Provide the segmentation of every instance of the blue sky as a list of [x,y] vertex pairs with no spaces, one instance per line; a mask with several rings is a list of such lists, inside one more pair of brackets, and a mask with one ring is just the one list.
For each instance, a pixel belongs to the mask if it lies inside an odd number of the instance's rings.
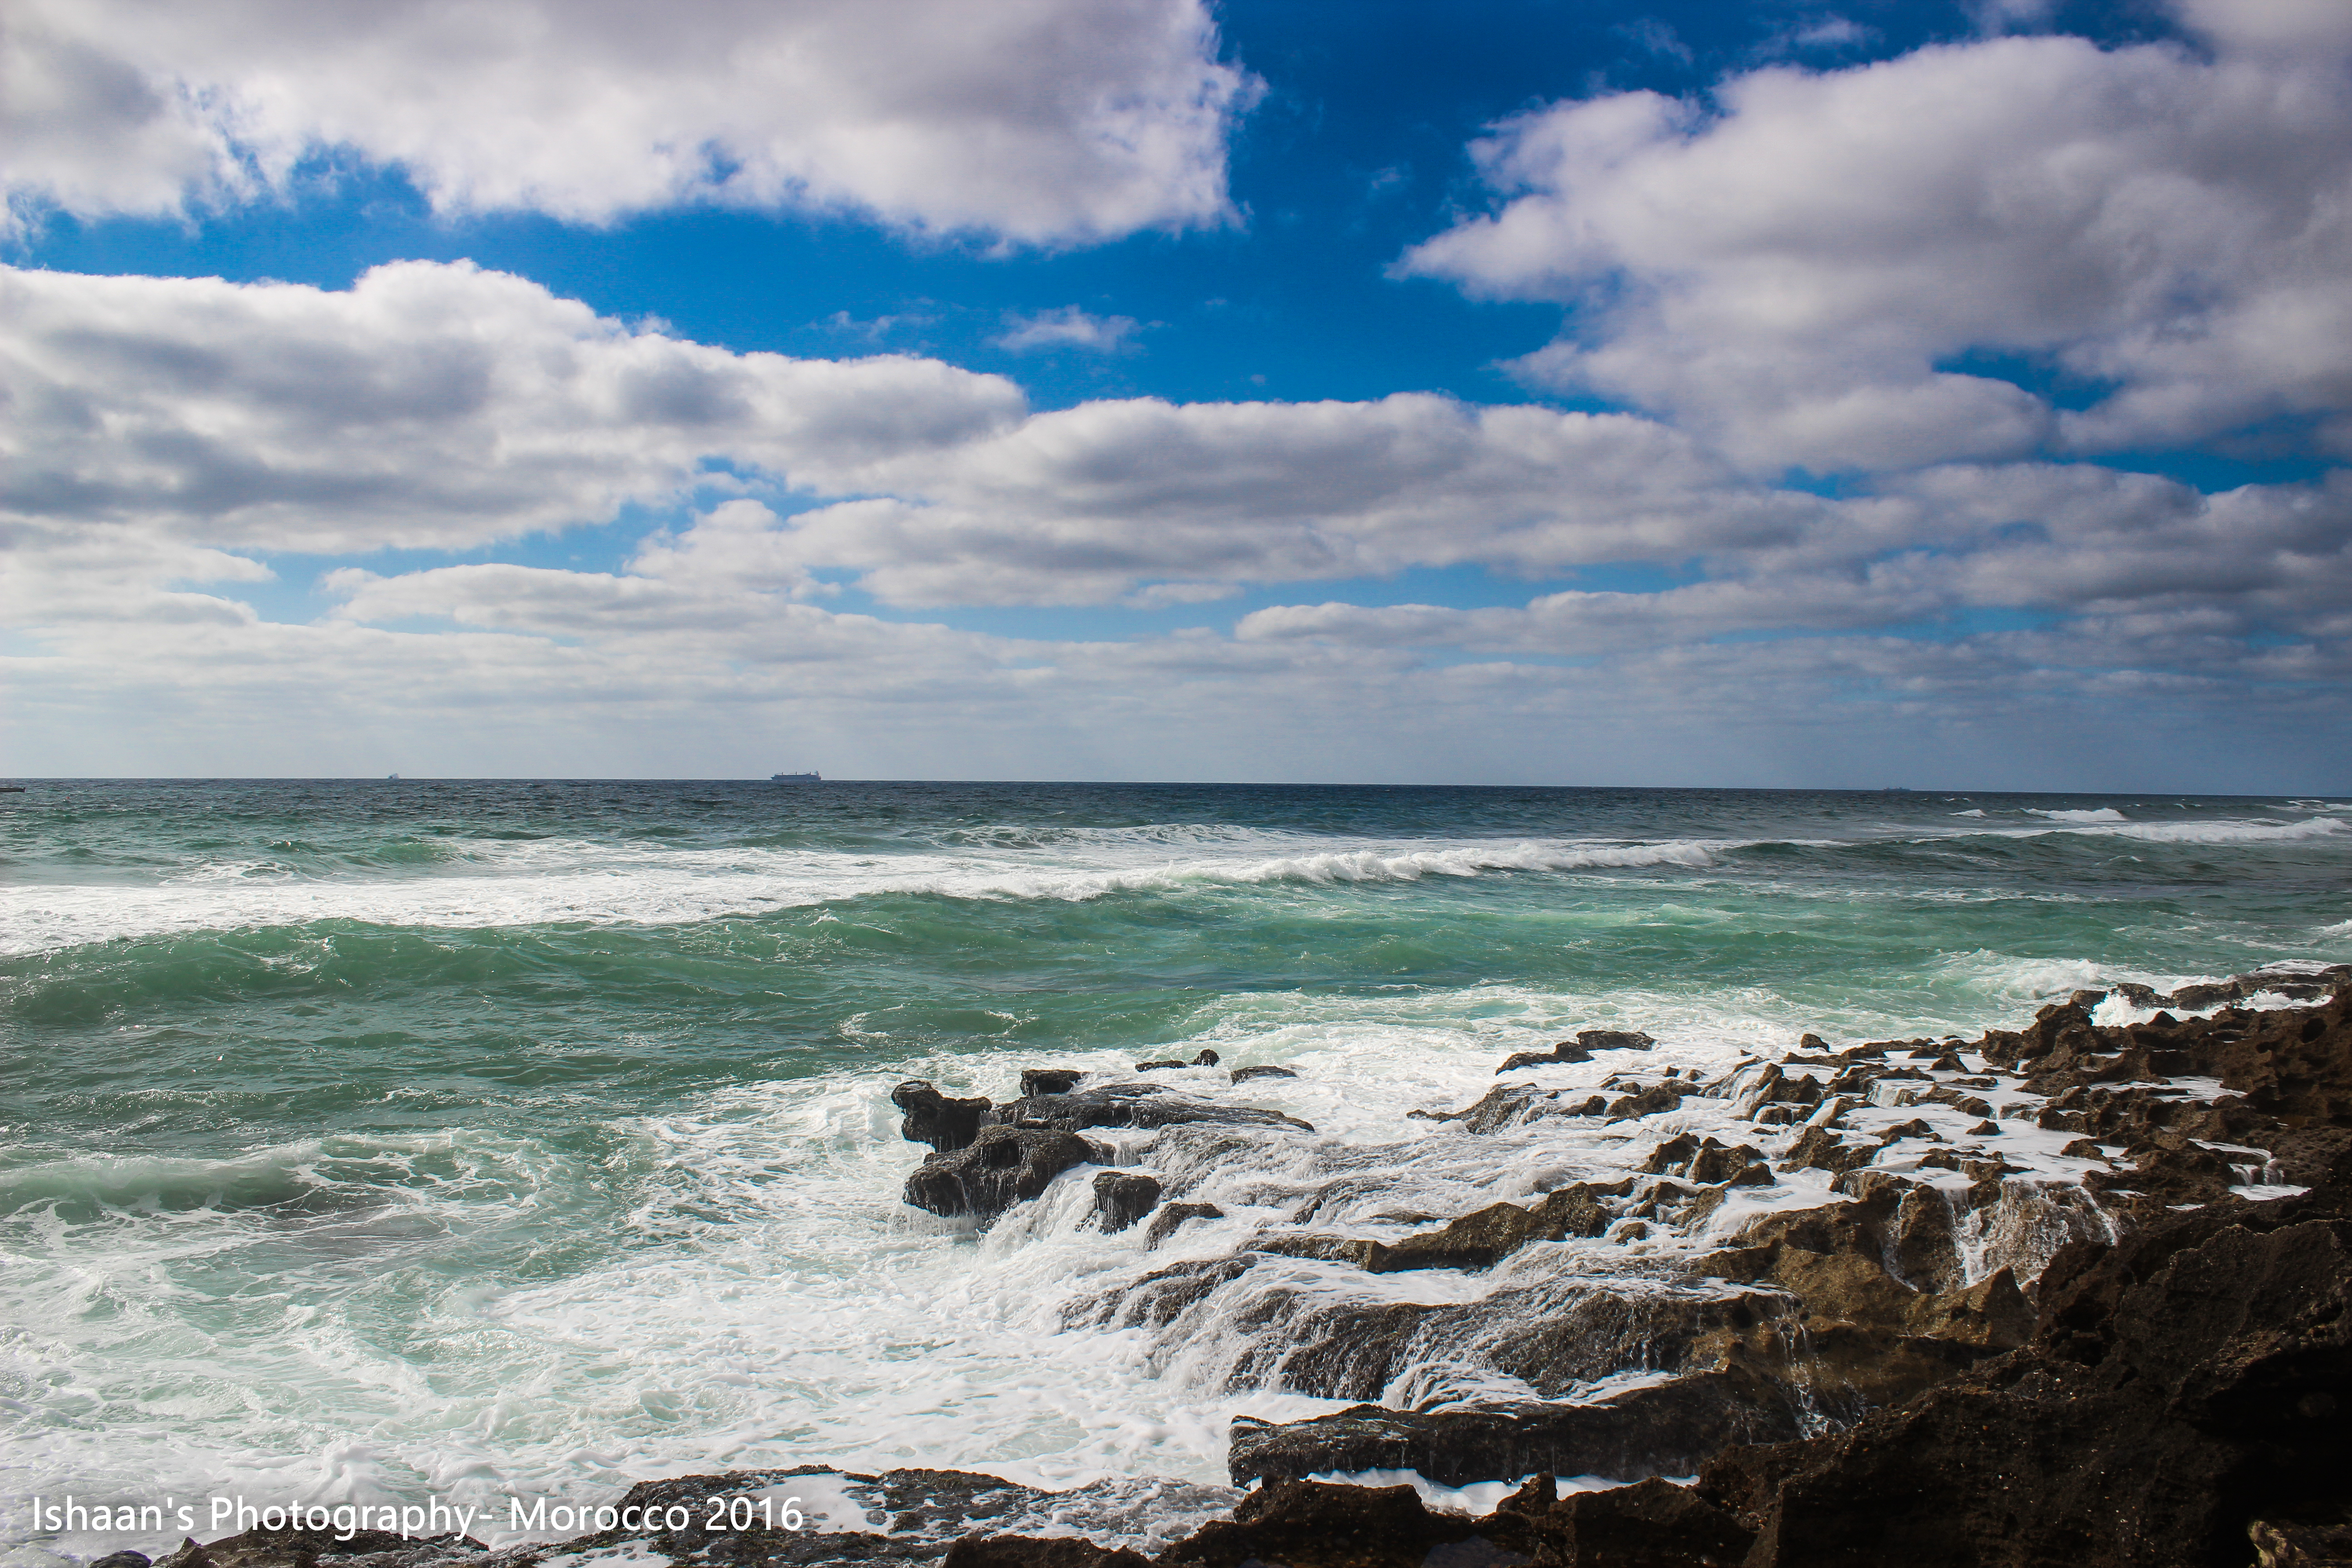
[[2352,25],[2316,0],[2113,5],[1369,5],[1032,0],[975,20],[968,6],[685,4],[657,33],[532,0],[490,0],[463,31],[415,4],[324,22],[269,0],[205,10],[38,0],[8,37],[6,380],[10,772],[758,774],[790,763],[851,776],[1192,778],[2321,790],[2341,787],[2352,540]]

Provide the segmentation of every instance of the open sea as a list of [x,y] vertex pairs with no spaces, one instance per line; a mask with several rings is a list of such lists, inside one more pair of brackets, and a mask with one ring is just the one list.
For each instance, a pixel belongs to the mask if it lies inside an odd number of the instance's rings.
[[[1275,1063],[1301,1075],[1233,1087],[1206,1069],[1171,1079],[1313,1122],[1297,1159],[1359,1172],[1383,1200],[1453,1215],[1528,1187],[1513,1151],[1405,1114],[1475,1099],[1502,1058],[1593,1026],[1645,1029],[1666,1057],[1715,1069],[1816,1031],[1834,1043],[2016,1026],[2043,1002],[2103,979],[2170,986],[2282,963],[2352,960],[2352,803],[2317,799],[1640,790],[877,784],[56,781],[0,796],[0,1563],[48,1564],[180,1536],[40,1534],[27,1498],[607,1499],[631,1479],[735,1467],[975,1468],[1051,1489],[1221,1482],[1231,1416],[1297,1419],[1341,1404],[1286,1390],[1237,1327],[1173,1344],[1136,1329],[1063,1327],[1065,1306],[1166,1258],[1087,1226],[1084,1171],[986,1232],[907,1208],[898,1192],[925,1149],[901,1141],[887,1091],[906,1077],[1004,1100],[1025,1066],[1117,1068],[1214,1048],[1226,1068]],[[1317,1288],[1463,1293],[1475,1279],[1433,1270]],[[1448,1384],[1388,1390],[1394,1404],[1496,1392],[1471,1367]]]

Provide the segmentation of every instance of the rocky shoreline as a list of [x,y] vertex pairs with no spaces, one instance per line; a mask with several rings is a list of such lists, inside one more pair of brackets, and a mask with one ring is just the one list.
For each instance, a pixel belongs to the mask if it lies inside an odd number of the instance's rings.
[[[1148,1255],[1123,1282],[1065,1304],[1064,1323],[1138,1330],[1174,1359],[1221,1335],[1223,1387],[1282,1389],[1354,1404],[1307,1421],[1234,1420],[1227,1461],[1237,1503],[1193,1487],[1178,1513],[1208,1521],[1174,1539],[1103,1525],[1066,1495],[954,1472],[756,1471],[644,1483],[629,1501],[695,1501],[823,1478],[867,1527],[596,1535],[514,1548],[258,1531],[173,1553],[167,1568],[514,1568],[598,1552],[691,1564],[1192,1565],[1748,1564],[1752,1567],[2352,1563],[2352,968],[2261,973],[2166,995],[2124,984],[2044,1007],[2022,1030],[1831,1047],[1817,1038],[1713,1075],[1659,1067],[1648,1035],[1602,1029],[1500,1064],[1496,1089],[1468,1106],[1431,1108],[1412,1152],[1435,1173],[1416,1192],[1463,1194],[1454,1213],[1382,1207],[1385,1152],[1325,1148],[1300,1118],[1235,1098],[1278,1086],[1279,1069],[1140,1062],[1132,1079],[1038,1067],[1004,1104],[903,1083],[904,1135],[933,1150],[907,1183],[909,1205],[974,1224],[1012,1223],[1086,1180],[1090,1226]],[[1525,1480],[1488,1515],[1433,1512],[1415,1489],[1307,1479],[1411,1469],[1441,1488]]]

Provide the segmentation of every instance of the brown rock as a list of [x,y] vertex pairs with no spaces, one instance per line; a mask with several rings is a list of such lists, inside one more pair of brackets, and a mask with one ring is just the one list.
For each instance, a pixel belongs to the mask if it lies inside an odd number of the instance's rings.
[[961,1099],[946,1096],[926,1080],[907,1080],[895,1087],[890,1100],[904,1114],[900,1134],[906,1141],[928,1143],[937,1152],[949,1152],[969,1147],[991,1110],[991,1102],[984,1097]]
[[940,1563],[940,1568],[1149,1568],[1151,1560],[1130,1549],[1105,1547],[1081,1537],[974,1536],[968,1536],[951,1544]]
[[1124,1231],[1151,1211],[1161,1196],[1161,1184],[1155,1177],[1135,1173],[1104,1172],[1094,1180],[1094,1210],[1102,1230],[1112,1233]]
[[1158,1247],[1184,1224],[1194,1219],[1223,1217],[1223,1212],[1213,1204],[1188,1202],[1163,1205],[1153,1216],[1144,1237],[1147,1250]]
[[1276,1479],[1244,1500],[1228,1521],[1213,1521],[1167,1548],[1157,1561],[1166,1568],[1234,1568],[1251,1561],[1293,1568],[1421,1568],[1433,1547],[1471,1539],[1475,1529],[1468,1519],[1429,1513],[1412,1487],[1364,1488],[1295,1479]]
[[904,1196],[908,1205],[947,1216],[969,1215],[990,1221],[1016,1202],[1036,1198],[1057,1174],[1079,1164],[1109,1163],[1111,1152],[1067,1131],[995,1126],[982,1128],[969,1147],[930,1156],[908,1177]]

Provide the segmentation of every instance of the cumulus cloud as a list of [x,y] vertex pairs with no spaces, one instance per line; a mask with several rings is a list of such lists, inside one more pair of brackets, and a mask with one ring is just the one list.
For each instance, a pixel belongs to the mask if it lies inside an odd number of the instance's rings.
[[[1475,149],[1483,175],[1507,202],[1413,248],[1399,265],[1490,297],[1556,300],[1573,307],[1570,332],[1520,366],[1543,385],[1592,390],[1667,416],[1747,466],[1848,470],[2182,444],[2269,425],[2334,454],[2352,452],[2352,43],[2343,7],[2309,0],[2193,0],[2185,12],[2210,51],[2165,42],[2108,50],[2070,37],[1994,37],[1825,73],[1775,67],[1721,82],[1706,105],[1640,91],[1555,105],[1509,122]],[[2074,386],[2069,408],[1988,371],[1985,354]]]
[[973,230],[1039,245],[1092,241],[1148,227],[1227,222],[1225,136],[1255,83],[1220,55],[1216,27],[1202,0],[897,0],[876,5],[840,0],[681,0],[658,7],[541,0],[387,0],[354,6],[245,0],[194,6],[152,0],[15,0],[0,26],[0,181],[20,215],[48,203],[80,215],[173,213],[188,202],[237,201],[291,188],[306,163],[347,157],[403,169],[440,211],[530,209],[587,223],[682,203],[856,209],[917,229]]
[[860,568],[870,591],[901,604],[1112,602],[1144,580],[1277,581],[1383,574],[1417,565],[1477,564],[1530,576],[1580,563],[1688,554],[1791,542],[1820,523],[1826,506],[1818,497],[1747,486],[1687,438],[1648,419],[1519,406],[1472,407],[1441,396],[1407,394],[1368,402],[1176,405],[1154,399],[1103,401],[1044,414],[953,449],[908,454],[868,471],[899,499],[853,502],[803,515],[794,525],[812,558]]
[[799,484],[842,487],[865,467],[928,445],[954,445],[1019,420],[1026,401],[1011,382],[899,354],[834,363],[730,352],[614,322],[523,279],[460,264],[402,263],[371,270],[347,291],[206,279],[97,277],[0,268],[0,392],[11,412],[0,433],[0,509],[39,525],[132,524],[226,545],[316,552],[470,545],[538,530],[611,518],[625,500],[662,500],[696,480],[703,459],[720,456]]
[[[901,355],[830,363],[736,353],[600,318],[526,281],[464,266],[410,264],[373,272],[350,290],[0,271],[0,544],[10,552],[0,611],[43,652],[0,664],[27,691],[20,734],[93,710],[225,730],[351,708],[432,714],[510,770],[613,768],[567,751],[556,713],[590,710],[627,725],[740,728],[731,715],[902,714],[909,736],[950,724],[976,758],[1005,734],[1068,773],[1128,774],[1186,724],[1227,737],[1171,772],[1315,771],[1355,730],[1298,716],[1380,714],[1423,738],[1452,733],[1472,704],[1516,725],[1639,724],[1660,737],[1733,725],[1810,734],[1858,699],[1951,719],[2045,700],[2059,730],[2128,690],[2181,714],[2272,709],[2285,735],[2351,670],[2352,485],[2344,475],[2207,496],[2170,480],[2078,463],[1954,463],[1890,476],[1840,500],[1757,481],[1688,433],[1641,416],[1471,405],[1432,395],[1293,405],[1108,400],[1034,415],[1013,383]],[[1330,582],[1461,565],[1543,581],[1519,603],[1478,608],[1304,602],[1255,610],[1234,625],[1106,643],[997,637],[843,610],[845,581],[890,606],[1112,604],[1147,610],[1216,603],[1245,584]],[[389,547],[447,552],[617,515],[632,500],[663,509],[625,563],[602,571],[471,559],[412,567],[366,556]],[[341,556],[315,625],[274,622],[240,599],[304,556]],[[1649,594],[1558,585],[1587,567],[1663,563],[1678,585]],[[1051,737],[1068,731],[1113,749],[1083,755]]]

